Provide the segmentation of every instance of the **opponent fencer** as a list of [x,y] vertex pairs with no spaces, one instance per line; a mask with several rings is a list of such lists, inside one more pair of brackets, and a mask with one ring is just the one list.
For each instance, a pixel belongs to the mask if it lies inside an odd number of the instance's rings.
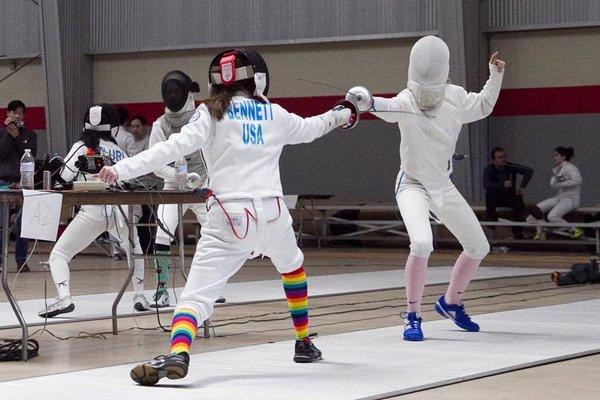
[[211,63],[209,73],[210,97],[197,108],[189,123],[177,134],[130,159],[124,160],[111,167],[104,167],[99,176],[110,183],[118,179],[129,179],[155,170],[157,165],[165,165],[187,154],[202,150],[208,173],[208,187],[214,192],[208,201],[207,223],[202,226],[202,235],[193,259],[189,276],[173,317],[171,339],[171,354],[137,366],[131,372],[132,379],[143,385],[152,385],[165,376],[171,379],[183,378],[187,374],[190,346],[196,334],[198,325],[210,317],[215,303],[227,281],[244,263],[253,252],[268,256],[282,276],[284,291],[288,302],[296,336],[294,362],[311,362],[321,359],[321,353],[310,340],[308,332],[307,280],[303,264],[303,255],[296,243],[291,217],[283,201],[279,169],[279,159],[284,145],[311,142],[337,127],[348,123],[353,116],[350,110],[340,106],[318,116],[302,118],[267,100],[269,73],[263,58],[254,50],[232,49],[218,54]]
[[[161,86],[162,97],[165,105],[165,113],[153,123],[149,143],[150,149],[158,143],[166,141],[171,135],[179,133],[184,125],[188,123],[195,110],[195,106],[193,92],[199,92],[199,85],[182,71],[175,70],[167,73],[163,78]],[[170,246],[178,225],[178,206],[174,204],[162,204],[158,206],[157,215],[162,224],[157,230],[154,251],[156,255],[166,256],[156,260],[157,288],[153,301],[153,307],[162,307],[169,306],[168,284],[169,278],[170,261],[168,257],[171,253]],[[206,179],[206,170],[201,152],[198,150],[186,156],[187,170],[188,176],[193,173],[198,174],[196,178],[200,181],[199,186],[203,185]],[[164,181],[164,190],[174,190],[178,189],[177,175],[174,166],[166,165],[153,172]],[[205,224],[206,208],[204,203],[182,205],[184,214],[189,208],[193,211],[201,225]]]
[[452,320],[460,327],[468,331],[479,331],[479,326],[471,320],[464,308],[462,297],[480,262],[489,253],[489,244],[479,223],[470,206],[451,182],[452,160],[459,134],[463,125],[486,117],[491,113],[500,92],[505,63],[494,52],[489,63],[490,77],[480,93],[468,93],[461,87],[447,83],[449,71],[449,49],[443,40],[434,36],[426,36],[416,42],[410,53],[407,88],[391,99],[374,97],[372,104],[372,113],[386,122],[398,123],[401,135],[400,151],[401,168],[397,178],[395,189],[396,200],[410,239],[410,254],[406,263],[405,275],[407,299],[407,314],[403,339],[413,341],[423,340],[421,309],[421,299],[424,291],[428,259],[433,249],[432,231],[429,220],[431,212],[458,239],[463,249],[453,268],[450,283],[444,296],[440,297],[435,306],[438,313]]
[[[128,229],[117,207],[113,205],[84,205],[67,227],[56,243],[49,256],[49,264],[58,295],[57,301],[40,311],[38,315],[43,318],[71,312],[76,308],[70,294],[70,278],[69,263],[73,257],[92,243],[101,234],[106,231],[124,243],[123,247],[129,252],[128,239]],[[107,104],[92,106],[86,113],[83,131],[79,140],[72,147],[65,159],[65,165],[60,171],[60,177],[66,182],[71,182],[75,180],[89,180],[90,174],[80,171],[76,165],[79,156],[85,155],[89,152],[105,155],[114,163],[127,158],[123,150],[119,148],[110,131],[118,128],[118,115],[112,106]],[[144,285],[144,259],[135,259],[134,266],[133,286],[134,290],[134,308],[139,311],[150,309],[149,305],[143,293]],[[135,253],[141,254],[141,250],[136,232],[134,232]],[[123,206],[126,212],[128,206]]]

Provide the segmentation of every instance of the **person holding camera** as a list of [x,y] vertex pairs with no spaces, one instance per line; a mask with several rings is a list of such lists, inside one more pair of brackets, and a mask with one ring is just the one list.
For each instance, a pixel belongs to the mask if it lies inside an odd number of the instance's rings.
[[[7,186],[20,181],[20,160],[26,149],[30,149],[33,156],[36,157],[37,147],[37,138],[35,133],[27,129],[24,123],[24,118],[26,110],[25,104],[19,100],[12,100],[7,107],[7,116],[4,122],[4,126],[0,128],[0,186]],[[19,271],[24,272],[28,272],[29,268],[26,263],[29,240],[20,237],[20,223],[17,222],[15,234],[17,238],[16,242],[15,259]],[[0,204],[0,218],[4,211]]]

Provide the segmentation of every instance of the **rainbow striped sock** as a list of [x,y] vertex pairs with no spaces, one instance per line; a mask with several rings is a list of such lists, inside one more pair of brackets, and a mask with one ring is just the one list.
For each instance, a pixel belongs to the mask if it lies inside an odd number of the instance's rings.
[[303,266],[298,269],[290,273],[282,274],[282,281],[294,327],[297,340],[302,340],[308,336],[308,301],[307,280],[305,271]]
[[175,311],[172,322],[171,335],[171,354],[177,354],[185,352],[189,353],[192,341],[193,341],[196,335],[199,316],[195,310],[191,308],[183,307],[185,308],[179,308]]

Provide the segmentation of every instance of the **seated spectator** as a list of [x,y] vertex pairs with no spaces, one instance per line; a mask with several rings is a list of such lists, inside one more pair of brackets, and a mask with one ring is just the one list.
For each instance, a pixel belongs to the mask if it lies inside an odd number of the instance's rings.
[[112,134],[113,137],[116,141],[119,148],[125,152],[130,158],[134,154],[130,154],[134,141],[134,139],[130,131],[128,123],[129,118],[129,114],[127,110],[123,107],[117,107],[116,109],[118,113],[120,126],[116,132]]
[[[20,160],[26,149],[30,149],[33,156],[35,157],[37,152],[37,138],[35,133],[27,129],[24,122],[24,118],[26,110],[25,104],[19,100],[12,100],[7,107],[7,116],[4,122],[4,127],[0,128],[0,186],[6,186],[20,181]],[[29,241],[28,239],[20,238],[20,220],[15,223],[15,233],[16,240],[15,259],[18,269],[22,272],[28,272],[29,268],[26,263]],[[0,219],[3,212],[9,212],[9,210],[3,210],[0,204]],[[2,246],[2,239],[0,236],[0,246]]]
[[132,154],[128,154],[131,157],[143,151],[148,149],[149,145],[149,136],[147,120],[143,115],[137,115],[132,117],[130,123],[130,131],[135,141],[132,144]]
[[[548,222],[568,222],[562,217],[580,205],[582,177],[578,168],[573,164],[570,161],[574,155],[574,150],[572,147],[566,148],[561,146],[554,149],[553,160],[555,165],[552,171],[553,175],[550,181],[550,185],[553,189],[558,191],[557,195],[528,208],[527,210],[530,214],[529,221],[538,220],[543,220],[546,213]],[[584,230],[577,228],[573,228],[569,231],[574,238],[579,238],[584,234]],[[544,240],[546,236],[542,229],[538,227],[538,232],[534,239],[539,240]]]
[[[486,192],[486,216],[489,221],[498,221],[497,207],[507,207],[513,210],[513,220],[520,222],[524,221],[524,216],[525,206],[523,198],[524,190],[532,177],[533,171],[531,168],[507,162],[505,153],[503,149],[499,147],[495,147],[491,152],[491,157],[492,163],[484,169],[483,180],[483,185]],[[519,239],[523,238],[522,227],[513,227],[512,231],[515,238]],[[519,184],[518,182],[518,175],[523,175]]]

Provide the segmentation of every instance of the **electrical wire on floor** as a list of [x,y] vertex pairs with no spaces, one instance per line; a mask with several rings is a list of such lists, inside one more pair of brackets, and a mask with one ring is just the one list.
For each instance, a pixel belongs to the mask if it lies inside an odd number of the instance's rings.
[[[213,325],[217,328],[232,325],[243,325],[255,322],[271,322],[280,321],[288,319],[287,315],[281,317],[266,319],[251,319],[252,317],[245,316],[221,321],[231,321]],[[466,298],[465,301],[474,301],[478,300],[496,298],[504,296],[514,296],[523,294],[556,290],[556,287],[537,289],[514,292],[505,292],[494,294],[481,296],[477,296]],[[310,314],[312,318],[316,317],[342,314],[351,312],[375,311],[380,309],[401,307],[403,305],[400,304],[396,305],[385,305],[374,307],[340,311],[329,312],[317,314],[313,313]],[[345,305],[362,305],[377,302],[385,302],[396,301],[403,298],[390,298],[382,300],[347,303],[339,303],[317,308],[310,308],[311,312],[317,309],[337,307]],[[271,316],[285,314],[289,312],[272,312],[274,313],[263,314],[263,316]],[[435,301],[431,302],[422,302],[421,305],[434,305]],[[432,297],[436,297],[436,301],[438,295],[428,295],[423,298]],[[485,290],[492,290],[492,288],[488,288]],[[517,301],[527,301],[526,300],[515,300]]]
[[[349,310],[320,314],[310,314],[313,323],[310,325],[314,328],[365,321],[397,317],[398,313],[380,315],[367,317],[355,318],[348,318],[341,321],[314,323],[314,319],[318,317],[343,314],[348,315],[355,312],[373,311],[393,308],[399,308],[403,305],[384,305],[367,309]],[[223,334],[217,335],[214,328],[233,324],[211,324],[213,335],[213,339],[217,337],[222,338],[238,336],[250,334],[257,334],[281,331],[288,331],[290,327],[280,328],[272,328],[261,330],[252,330],[240,332]],[[78,335],[74,336],[61,337],[46,329],[42,329],[53,337],[61,341],[73,339],[90,339],[90,338],[107,340],[107,335],[111,335],[113,331],[107,331],[92,333],[81,331]],[[516,303],[555,297],[557,293],[546,294],[548,295],[530,297],[523,299],[512,299],[507,301],[497,302],[493,305]],[[121,333],[138,330],[143,331],[158,331],[160,327],[143,328],[136,322],[137,326],[124,329],[117,331]],[[597,289],[593,287],[587,287],[574,291],[562,292],[558,295],[565,295],[595,290]],[[248,321],[242,324],[253,322],[259,322],[282,321],[289,318],[278,318],[253,321]],[[492,297],[492,296],[481,296],[468,299],[467,301]],[[471,305],[471,308],[489,306],[489,304]],[[423,302],[422,305],[426,306],[435,304],[435,302]],[[494,295],[496,297],[503,295],[514,295],[508,292]]]
[[[289,311],[260,314],[259,316],[283,315],[281,317],[264,319],[247,319],[257,316],[247,316],[214,321],[224,323],[211,323],[212,337],[225,337],[236,336],[254,333],[262,333],[287,330],[290,328],[271,328],[263,330],[253,330],[241,332],[217,335],[215,328],[236,325],[246,325],[251,323],[278,322],[289,319]],[[393,317],[397,317],[399,313],[388,314],[354,319],[346,319],[342,322],[338,321],[327,323],[314,323],[315,318],[337,315],[348,315],[352,313],[390,309],[400,309],[404,304],[386,304],[380,306],[322,313],[310,313],[313,328],[344,323],[365,321]],[[465,301],[471,301],[509,296],[514,297],[515,295],[556,290],[556,287],[546,288],[513,292],[505,292],[489,295],[468,297]],[[49,334],[60,340],[98,338],[106,339],[105,335],[110,335],[111,331],[93,333],[81,332],[76,336],[60,337],[45,329]],[[402,300],[402,296],[380,300],[375,300],[347,303],[339,303],[312,308],[312,310],[337,307],[345,305],[359,305]],[[556,292],[541,296],[530,297],[523,299],[513,299],[493,303],[493,305],[516,303],[555,297]],[[547,281],[515,285],[506,285],[472,290],[470,292],[496,290],[506,288],[530,286],[547,283]],[[158,331],[162,327],[141,328],[136,320],[136,326],[118,331],[123,332],[136,330],[147,331]],[[594,286],[573,291],[558,293],[562,295],[578,293],[597,289]],[[423,307],[435,305],[435,301],[427,301],[422,303]],[[489,306],[489,304],[476,304],[469,307],[474,308],[484,306]],[[423,298],[429,298],[433,297],[437,299],[437,295],[427,295]]]
[[[18,361],[22,360],[22,340],[8,340],[2,339],[0,342],[0,362],[5,361]],[[27,360],[37,357],[39,354],[39,343],[33,339],[29,339],[27,342]]]
[[[406,300],[406,296],[396,296],[382,299],[351,302],[346,302],[320,306],[310,307],[311,311],[343,306],[350,306],[396,301],[401,301]],[[523,284],[518,284],[506,285],[489,288],[482,288],[469,290],[470,294],[474,292],[495,290],[520,287],[524,287],[548,283],[545,279],[544,281],[539,281]],[[286,311],[272,312],[261,314],[247,315],[243,317],[229,319],[219,320],[219,322],[244,319],[265,317],[273,315],[285,315],[290,313],[287,309]],[[424,295],[423,298],[438,296],[437,294],[435,295]],[[475,298],[465,299],[467,300],[471,300]]]
[[[389,314],[358,318],[352,319],[348,318],[343,321],[339,321],[318,323],[314,323],[314,318],[325,315],[339,315],[343,314],[347,315],[352,312],[368,311],[370,310],[351,310],[345,311],[320,315],[309,314],[309,316],[313,322],[310,327],[313,329],[320,327],[351,323],[354,322],[360,322],[394,317],[398,317],[398,313]],[[215,336],[221,338],[239,336],[249,334],[257,334],[290,330],[287,326],[286,328],[271,328],[263,330],[254,330],[234,333],[222,334]],[[524,299],[515,299],[507,301],[494,303],[494,305],[515,303],[520,302],[525,302],[533,300],[538,300],[556,297],[555,293],[542,296],[531,297]],[[558,295],[565,295],[595,290],[597,288],[583,288],[578,290],[569,292],[562,292]],[[382,306],[372,310],[391,308],[400,308],[402,305],[393,306]],[[471,308],[489,306],[489,304],[482,304],[480,305],[472,305]],[[435,301],[428,303],[422,303],[422,305],[434,305]],[[269,320],[262,320],[259,322],[265,322]],[[216,327],[225,326],[223,325],[216,325]]]

